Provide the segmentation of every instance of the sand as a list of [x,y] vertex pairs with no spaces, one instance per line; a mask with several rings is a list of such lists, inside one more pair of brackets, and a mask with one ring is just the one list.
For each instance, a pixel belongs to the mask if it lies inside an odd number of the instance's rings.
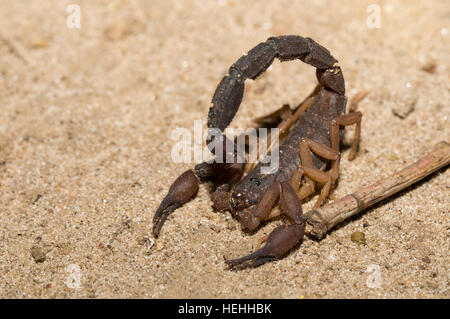
[[[222,260],[244,255],[256,249],[260,239],[283,221],[277,218],[250,236],[229,215],[213,211],[207,185],[201,185],[197,197],[170,216],[157,241],[151,236],[153,214],[174,179],[193,164],[172,162],[171,150],[175,142],[169,136],[177,126],[192,130],[194,120],[203,120],[204,129],[210,100],[221,77],[239,56],[270,36],[285,34],[307,35],[328,48],[339,61],[345,76],[348,97],[366,88],[371,92],[359,105],[363,115],[361,151],[353,163],[347,160],[348,150],[343,153],[339,183],[330,199],[338,198],[414,162],[440,140],[450,141],[449,74],[450,5],[445,1],[380,1],[381,28],[368,28],[368,6],[376,1],[155,1],[76,1],[81,7],[81,28],[67,28],[67,5],[75,1],[0,1],[0,286],[1,298],[418,298],[449,298],[450,170],[441,170],[425,181],[336,228],[319,243],[308,238],[284,259],[251,270],[229,271]],[[248,81],[242,105],[232,127],[249,127],[253,118],[273,111],[286,102],[294,107],[316,84],[313,68],[299,62],[275,63],[270,70],[255,81]],[[366,246],[351,241],[352,232],[365,232]],[[303,205],[308,211],[316,197]]]

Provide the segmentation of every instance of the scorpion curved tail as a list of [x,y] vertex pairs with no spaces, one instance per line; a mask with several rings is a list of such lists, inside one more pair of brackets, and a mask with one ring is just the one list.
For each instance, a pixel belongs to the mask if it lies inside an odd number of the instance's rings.
[[[299,59],[304,62],[311,65],[317,69],[316,74],[319,82],[324,88],[341,95],[345,95],[345,84],[342,72],[335,59],[328,50],[311,39],[295,35],[287,35],[285,36],[271,37],[265,42],[259,44],[239,59],[229,68],[228,73],[220,82],[214,94],[208,116],[208,127],[211,133],[215,130],[223,131],[230,123],[234,117],[239,107],[243,97],[244,89],[244,83],[246,79],[255,79],[267,69],[272,63],[275,58],[284,61]],[[209,144],[214,141],[214,137],[209,134],[207,138],[207,143]]]

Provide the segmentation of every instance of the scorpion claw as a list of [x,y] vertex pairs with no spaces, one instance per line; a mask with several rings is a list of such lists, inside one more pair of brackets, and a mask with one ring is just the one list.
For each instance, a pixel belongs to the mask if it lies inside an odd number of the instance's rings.
[[155,237],[158,237],[160,231],[162,226],[167,218],[174,210],[178,208],[183,204],[187,202],[197,192],[199,184],[199,180],[192,170],[188,170],[178,177],[175,181],[171,186],[167,195],[162,201],[153,218],[153,233]]
[[232,260],[225,260],[225,262],[229,267],[234,269],[237,270],[241,270],[243,269],[253,267],[251,268],[257,267],[265,263],[276,260],[276,258],[271,256],[261,257],[259,257],[257,253],[259,252],[259,250],[254,253],[244,257]]
[[280,226],[274,229],[267,239],[264,247],[248,255],[241,258],[230,260],[225,260],[225,263],[233,269],[242,269],[250,267],[257,267],[267,262],[273,261],[282,257],[300,241],[303,237],[305,223],[300,224],[286,225]]
[[167,218],[173,211],[181,206],[181,204],[175,203],[173,204],[168,206],[164,209],[158,209],[153,222],[154,223],[153,230],[153,235],[158,238],[161,229],[164,223]]

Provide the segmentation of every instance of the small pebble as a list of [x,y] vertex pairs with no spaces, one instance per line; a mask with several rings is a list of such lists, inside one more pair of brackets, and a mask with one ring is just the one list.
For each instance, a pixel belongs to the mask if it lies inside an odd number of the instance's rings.
[[44,48],[48,47],[48,43],[43,39],[39,39],[35,41],[32,45],[32,47],[33,49]]
[[435,73],[436,69],[437,66],[435,61],[429,61],[421,67],[422,70],[426,72],[431,74]]
[[40,263],[45,261],[46,257],[45,253],[38,247],[35,247],[31,248],[31,254],[34,259],[36,263]]
[[237,226],[237,224],[235,220],[234,219],[230,219],[228,220],[227,221],[227,229],[232,230],[236,230]]
[[406,117],[415,110],[415,107],[417,102],[417,98],[409,98],[405,101],[398,101],[396,106],[392,108],[392,109],[393,114],[401,119],[407,118]]
[[156,249],[159,251],[161,251],[164,247],[163,243],[162,242],[158,242],[156,245]]
[[362,232],[357,231],[357,232],[352,233],[351,238],[352,241],[358,244],[366,244],[365,234]]
[[393,153],[389,156],[389,160],[391,161],[395,161],[399,159],[398,155],[394,153]]
[[210,230],[211,228],[214,232],[218,233],[222,230],[221,229],[220,227],[213,224],[211,224],[210,226]]

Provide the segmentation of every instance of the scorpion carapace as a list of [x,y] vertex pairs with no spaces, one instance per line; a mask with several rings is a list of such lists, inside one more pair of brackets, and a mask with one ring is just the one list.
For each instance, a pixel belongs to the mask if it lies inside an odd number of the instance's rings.
[[[174,182],[153,217],[153,232],[156,238],[170,213],[188,201],[196,194],[201,181],[211,181],[216,188],[210,196],[217,210],[232,212],[246,230],[253,231],[264,221],[277,216],[271,209],[278,203],[287,220],[287,224],[274,229],[267,239],[264,247],[249,255],[238,259],[225,261],[230,267],[239,268],[257,266],[285,255],[304,237],[305,220],[302,215],[301,200],[313,194],[316,183],[322,186],[319,197],[313,208],[317,208],[326,198],[339,175],[340,154],[339,149],[343,134],[343,126],[356,124],[355,136],[349,158],[354,159],[359,141],[362,114],[358,112],[345,113],[346,102],[344,77],[337,61],[328,50],[311,39],[293,35],[270,37],[266,42],[260,43],[230,67],[228,73],[220,82],[214,94],[208,116],[208,129],[219,131],[219,138],[209,134],[207,140],[207,144],[216,156],[216,161],[204,162],[185,172]],[[244,174],[244,163],[234,160],[230,162],[224,161],[227,153],[219,160],[214,152],[215,146],[230,142],[222,133],[234,117],[242,100],[245,79],[255,79],[269,67],[275,58],[284,61],[298,59],[315,67],[319,84],[309,97],[294,110],[285,107],[259,120],[279,120],[278,128],[287,134],[280,144],[278,169],[270,174],[262,174],[260,168],[261,162]]]

